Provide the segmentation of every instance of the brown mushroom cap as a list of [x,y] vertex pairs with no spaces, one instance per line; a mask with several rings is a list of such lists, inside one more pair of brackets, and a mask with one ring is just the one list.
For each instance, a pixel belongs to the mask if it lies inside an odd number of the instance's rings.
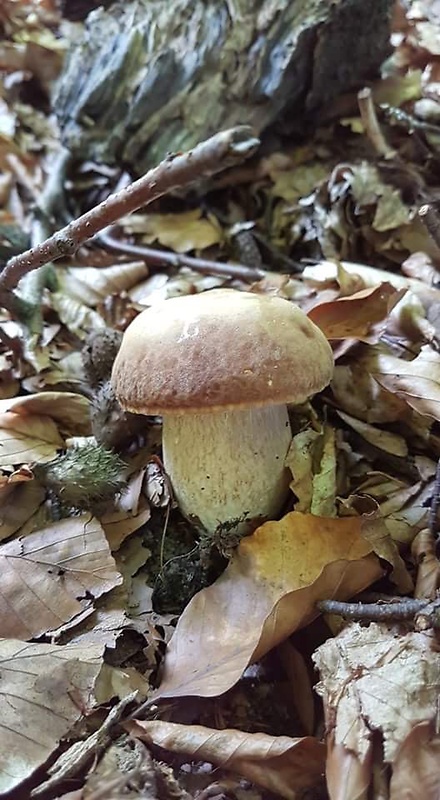
[[118,400],[124,408],[135,413],[163,415],[189,413],[302,402],[325,387],[330,382],[333,371],[333,356],[329,343],[319,328],[297,307],[285,299],[228,289],[216,289],[205,293],[169,299],[142,312],[127,329],[113,368],[112,381]]

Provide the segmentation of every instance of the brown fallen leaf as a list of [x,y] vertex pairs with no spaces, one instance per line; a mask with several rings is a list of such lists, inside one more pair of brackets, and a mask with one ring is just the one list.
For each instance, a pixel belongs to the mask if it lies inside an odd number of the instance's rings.
[[438,421],[440,417],[440,354],[432,349],[431,345],[424,345],[419,354],[413,361],[405,361],[393,356],[379,356],[376,370],[373,372],[373,376],[381,386],[405,401],[408,405],[420,414],[432,417]]
[[316,305],[308,311],[308,316],[324,333],[330,339],[356,339],[366,342],[378,341],[382,330],[376,323],[384,322],[384,327],[390,312],[403,296],[405,290],[397,290],[389,283],[381,283],[380,285],[363,289],[348,297],[341,297],[333,301]]
[[413,727],[400,746],[393,767],[393,771],[390,784],[390,800],[421,800],[437,800],[440,796],[440,735],[434,731],[434,724],[424,722]]
[[[384,763],[392,766],[398,758],[401,746],[415,727],[422,723],[435,724],[440,686],[440,672],[438,652],[433,631],[421,633],[410,632],[405,634],[399,629],[371,623],[368,629],[356,623],[348,626],[336,637],[325,642],[315,653],[313,659],[320,672],[321,680],[316,689],[323,698],[328,732],[330,738],[329,767],[332,777],[332,796],[346,800],[363,795],[358,793],[344,793],[347,763],[359,793],[359,779],[364,790],[365,768],[372,756],[374,738],[380,737]],[[380,752],[376,747],[375,760]]]
[[325,760],[325,747],[314,737],[292,738],[285,736],[274,737],[263,733],[247,733],[234,729],[217,730],[197,725],[183,725],[161,721],[131,721],[124,724],[125,729],[132,735],[174,753],[183,753],[198,760],[204,760],[220,766],[224,769],[233,771],[288,800],[297,800],[298,792],[321,784]]
[[232,687],[250,662],[259,658],[316,615],[315,603],[322,598],[348,599],[384,573],[370,546],[362,536],[362,518],[330,519],[292,511],[278,522],[266,522],[253,535],[242,540],[226,570],[214,584],[198,593],[191,601],[181,616],[166,655],[163,681],[158,691],[158,697],[193,695],[217,696]]
[[126,291],[130,290],[149,274],[149,268],[144,261],[137,261],[105,267],[73,267],[61,268],[57,270],[58,284],[58,291],[63,292],[66,296],[87,306],[93,308],[110,296],[117,296]]
[[2,795],[18,786],[43,764],[81,716],[94,705],[94,684],[101,669],[104,646],[87,644],[83,647],[75,645],[59,646],[2,639],[0,643],[0,665],[3,705],[0,729],[0,790]]
[[389,431],[381,429],[357,419],[341,411],[337,411],[339,417],[366,440],[367,442],[380,449],[395,456],[404,457],[408,456],[408,445],[403,437]]
[[4,637],[27,639],[55,630],[88,608],[93,608],[93,600],[121,583],[123,578],[117,571],[103,530],[98,521],[87,514],[59,521],[26,536],[20,537],[0,546],[0,558],[2,579],[0,590],[0,635]]
[[7,411],[0,414],[0,436],[1,440],[0,461],[0,467],[6,467],[32,461],[47,461],[54,457],[58,449],[64,447],[64,442],[55,423],[51,417],[39,414],[25,415]]
[[64,435],[88,435],[90,431],[90,401],[82,395],[70,392],[44,391],[31,395],[0,401],[0,412],[13,412],[24,417],[32,415],[43,415],[51,418]]
[[0,488],[0,541],[10,537],[21,528],[24,523],[35,513],[45,498],[45,491],[35,480],[14,484],[10,484]]

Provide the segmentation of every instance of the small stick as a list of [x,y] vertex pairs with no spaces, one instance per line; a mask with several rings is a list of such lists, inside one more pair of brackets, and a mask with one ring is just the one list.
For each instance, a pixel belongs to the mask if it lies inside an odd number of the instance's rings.
[[72,255],[83,244],[104,228],[114,223],[122,217],[149,203],[170,191],[187,186],[200,178],[210,176],[239,163],[254,154],[260,141],[252,135],[251,127],[241,126],[220,133],[197,145],[192,151],[181,154],[168,156],[162,163],[135,182],[109,197],[93,209],[73,221],[42,243],[21,254],[10,259],[0,276],[0,298],[13,289],[25,274],[53,260]]
[[254,268],[238,263],[226,263],[191,257],[186,255],[122,242],[112,236],[111,228],[100,233],[94,240],[105,248],[111,250],[140,258],[150,265],[155,266],[187,267],[197,272],[204,274],[218,275],[251,282],[261,280],[267,276],[267,272],[260,268]]
[[[414,619],[415,615],[421,615],[432,602],[427,599],[419,599],[403,598],[401,601],[389,603],[350,603],[332,600],[325,600],[317,602],[317,606],[320,611],[327,613],[337,614],[345,618],[354,620],[385,621]],[[431,614],[432,627],[440,627],[440,620],[433,614]],[[436,613],[438,617],[438,611]]]
[[438,540],[440,532],[440,458],[437,463],[436,471],[432,491],[432,496],[428,520],[428,526],[431,533],[435,540]]
[[357,96],[359,109],[365,132],[379,156],[390,159],[396,156],[396,152],[387,142],[380,127],[372,97],[372,93],[370,88],[366,87],[359,91]]

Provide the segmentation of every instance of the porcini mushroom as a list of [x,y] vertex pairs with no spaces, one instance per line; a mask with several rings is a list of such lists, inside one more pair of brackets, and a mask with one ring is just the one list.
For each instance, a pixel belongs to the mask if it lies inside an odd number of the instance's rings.
[[323,333],[300,309],[285,299],[229,289],[215,289],[205,293],[169,299],[142,312],[128,327],[113,367],[112,381],[119,403],[130,412],[162,416],[164,463],[181,510],[186,516],[196,519],[212,534],[220,524],[241,518],[272,518],[279,513],[288,493],[289,477],[284,461],[292,437],[286,404],[299,404],[325,387],[331,380],[333,369],[332,351]]

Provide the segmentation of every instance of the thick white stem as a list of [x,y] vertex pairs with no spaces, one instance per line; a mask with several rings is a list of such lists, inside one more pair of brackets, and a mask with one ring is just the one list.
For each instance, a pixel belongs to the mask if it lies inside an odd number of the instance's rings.
[[[247,515],[248,520],[256,517],[273,518],[279,513],[288,493],[289,475],[284,462],[292,437],[286,405],[251,409],[167,416],[163,421],[163,442],[164,464],[171,481],[180,508],[186,516],[198,518],[206,530],[213,533],[220,524]],[[237,527],[242,533],[248,526],[242,525]]]

